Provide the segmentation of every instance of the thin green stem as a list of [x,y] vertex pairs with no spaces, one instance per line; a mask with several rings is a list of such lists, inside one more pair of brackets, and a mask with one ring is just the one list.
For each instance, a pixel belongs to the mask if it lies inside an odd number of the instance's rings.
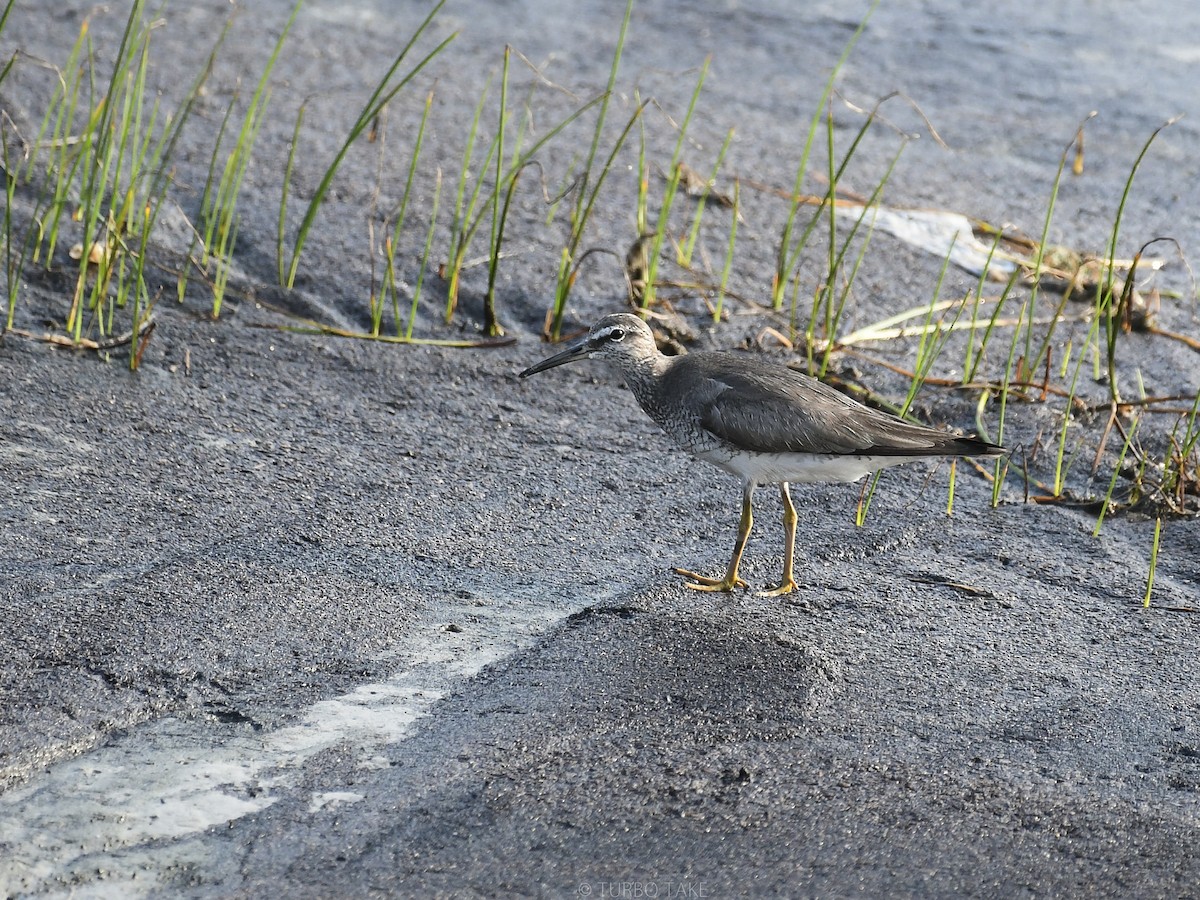
[[[1093,538],[1099,536],[1106,515],[1112,508],[1112,496],[1125,459],[1141,421],[1138,417],[1132,421],[1115,464],[1092,533]],[[1056,479],[1056,496],[1060,495],[1060,485]]]
[[1115,361],[1117,337],[1121,328],[1119,317],[1114,314],[1113,303],[1115,255],[1126,203],[1131,192],[1134,179],[1150,147],[1161,131],[1175,123],[1180,117],[1176,116],[1156,128],[1145,142],[1130,171],[1119,202],[1108,245],[1105,276],[1097,286],[1096,317],[1105,320],[1107,332],[1107,354],[1108,386],[1113,403],[1120,403],[1120,393],[1117,381]]
[[409,316],[404,335],[405,339],[411,340],[416,319],[416,315],[426,273],[430,267],[429,262],[432,245],[437,222],[437,217],[442,186],[442,173],[439,167],[436,174],[434,195],[427,233],[413,296],[411,303]]
[[[400,334],[401,324],[399,305],[399,297],[396,282],[395,253],[405,221],[415,175],[434,96],[432,89],[427,96],[420,123],[415,140],[401,201],[398,208],[390,240],[386,243],[386,273],[382,294],[389,296],[392,302],[393,317],[397,334]],[[382,301],[378,317],[373,322],[373,334],[379,334],[381,330]]]
[[726,295],[729,278],[731,273],[740,215],[740,180],[735,180],[733,188],[730,229],[725,258],[723,267],[713,315],[714,322],[719,322],[723,311],[723,302]]
[[715,160],[710,177],[706,182],[698,199],[692,225],[688,237],[681,248],[679,262],[681,266],[690,266],[695,246],[698,239],[703,214],[721,165],[732,142],[736,129],[730,128]]
[[[799,209],[803,201],[803,189],[809,156],[823,112],[832,93],[836,79],[881,0],[875,0],[845,46],[826,83],[811,120],[796,173],[788,215],[782,230],[777,251],[776,269],[772,289],[772,306],[777,309],[782,308],[783,292],[802,246],[802,242],[792,243],[792,232]],[[810,229],[806,229],[805,236]]]
[[641,300],[641,308],[648,308],[654,301],[658,265],[665,237],[671,209],[680,179],[679,165],[683,146],[691,120],[697,104],[701,90],[711,63],[711,55],[704,60],[683,121],[680,126],[668,173],[667,185],[659,213],[653,241],[650,248],[647,262],[646,281]]
[[[362,109],[341,147],[326,170],[306,210],[293,245],[285,286],[290,289],[294,284],[303,248],[308,234],[341,165],[350,148],[387,104],[457,37],[457,32],[448,36],[416,64],[397,83],[392,84],[393,77],[412,48],[429,26],[447,0],[438,0],[391,65]],[[281,218],[285,213],[281,209]]]
[[1150,560],[1145,593],[1143,599],[1143,608],[1150,608],[1159,553],[1162,524],[1162,517],[1156,517],[1155,526]]

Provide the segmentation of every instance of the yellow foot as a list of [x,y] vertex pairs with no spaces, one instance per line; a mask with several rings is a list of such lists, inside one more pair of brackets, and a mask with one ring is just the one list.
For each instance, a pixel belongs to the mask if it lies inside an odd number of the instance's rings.
[[785,595],[797,589],[799,587],[793,579],[787,578],[779,587],[769,590],[759,592],[758,596],[765,597],[773,597]]
[[685,581],[685,586],[698,591],[719,591],[730,592],[736,587],[747,587],[746,582],[735,576],[731,578],[729,573],[723,578],[713,578],[680,568],[675,568],[674,572],[693,581]]

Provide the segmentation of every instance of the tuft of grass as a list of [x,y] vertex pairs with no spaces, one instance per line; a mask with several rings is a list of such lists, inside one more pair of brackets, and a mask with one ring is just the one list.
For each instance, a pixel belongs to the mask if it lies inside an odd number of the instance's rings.
[[[104,82],[90,35],[90,18],[83,21],[22,172],[26,180],[37,179],[41,186],[34,208],[33,220],[14,264],[11,212],[7,227],[10,317],[16,301],[15,277],[27,260],[51,268],[65,221],[78,224],[80,239],[70,254],[79,266],[65,324],[69,339],[79,345],[108,346],[127,315],[134,335],[141,335],[154,303],[145,278],[150,237],[170,181],[170,164],[175,144],[210,70],[206,68],[197,76],[179,109],[169,112],[148,97],[146,83],[151,58],[152,34],[160,22],[147,16],[145,2],[138,0],[130,9],[108,79]],[[10,168],[7,193],[14,194],[17,178]],[[137,367],[144,345],[130,356],[130,366]]]
[[[483,178],[476,179],[475,187],[468,199],[467,186],[470,179],[470,168],[481,120],[491,85],[490,77],[479,99],[467,136],[457,184],[454,211],[450,229],[450,243],[442,276],[447,284],[447,299],[445,318],[447,324],[451,321],[457,305],[460,279],[465,257],[475,229],[469,223],[479,223],[474,214],[483,185]],[[481,169],[487,169],[497,148],[497,141],[493,141],[486,157],[481,165]]]
[[[1076,404],[1078,381],[1079,375],[1087,355],[1082,351],[1078,356],[1073,370],[1062,414],[1062,423],[1060,427],[1056,449],[1053,488],[1052,492],[1054,497],[1062,497],[1065,490],[1066,478],[1070,465],[1066,457],[1069,428],[1073,420],[1073,410]],[[1095,341],[1098,335],[1099,324],[1097,320],[1093,320],[1085,340],[1085,347]],[[1002,407],[1006,399],[1006,395],[1002,393]]]
[[800,239],[794,241],[792,235],[799,210],[804,201],[803,187],[810,153],[824,110],[832,95],[837,77],[865,29],[868,22],[881,0],[875,0],[851,36],[831,72],[810,123],[797,169],[788,213],[780,236],[776,257],[776,267],[771,288],[772,306],[776,309],[782,309],[785,288],[797,263],[799,256],[811,231],[811,226],[805,230]]
[[[859,214],[846,239],[838,250],[837,229],[838,187],[862,140],[879,117],[881,105],[900,94],[892,93],[880,99],[864,120],[840,163],[835,167],[834,129],[831,104],[825,117],[828,168],[826,192],[819,198],[803,198],[793,194],[792,203],[815,202],[817,207],[800,236],[794,243],[794,254],[798,256],[822,220],[828,221],[828,239],[826,271],[816,289],[808,327],[805,333],[807,362],[810,373],[816,371],[812,355],[817,323],[824,312],[824,334],[827,357],[836,331],[836,321],[840,316],[858,270],[870,244],[875,218],[876,206],[910,138],[906,134],[882,178],[878,181],[866,202],[849,204],[859,208]],[[852,241],[869,215],[872,225],[836,303],[832,299],[845,258]],[[801,272],[798,266],[791,266],[792,297],[790,317],[790,339],[794,344],[798,335],[797,325]],[[820,371],[824,371],[828,363],[828,357],[821,364]],[[931,127],[930,133],[940,141]]]
[[302,251],[312,226],[336,175],[350,148],[378,117],[389,102],[402,90],[457,37],[458,32],[451,33],[397,80],[396,75],[407,56],[431,24],[447,0],[437,0],[432,9],[412,34],[360,111],[341,147],[327,168],[305,212],[285,263],[284,240],[288,195],[288,179],[293,167],[304,106],[300,108],[287,162],[281,200],[277,254],[278,273],[280,284],[289,289],[293,287],[300,262]]
[[676,142],[671,158],[666,186],[660,207],[653,239],[648,250],[645,284],[640,303],[643,308],[647,308],[653,304],[655,297],[655,286],[657,271],[671,210],[681,177],[680,164],[683,147],[690,122],[711,63],[711,55],[704,60],[684,118],[678,130]]
[[627,137],[634,122],[639,121],[645,104],[639,103],[597,177],[594,173],[594,167],[604,131],[610,100],[613,95],[632,12],[634,0],[627,0],[605,89],[599,99],[599,105],[591,142],[575,185],[574,196],[569,215],[569,236],[561,253],[555,286],[555,297],[548,338],[559,340],[568,300],[576,278],[581,241],[600,189],[611,169],[611,163]]
[[993,310],[977,347],[975,343],[975,338],[979,325],[979,308],[983,299],[983,288],[1002,235],[997,231],[974,291],[975,300],[969,325],[969,333],[964,352],[962,386],[974,382],[979,366],[985,357],[987,346],[998,320],[1000,314],[1016,282],[1018,273],[1014,272],[1007,281],[1004,289]]
[[[457,203],[452,229],[451,259],[441,271],[448,282],[446,321],[451,321],[457,300],[459,278],[465,263],[465,255],[487,212],[492,211],[492,250],[487,259],[489,263],[489,296],[485,298],[485,328],[495,337],[501,332],[494,308],[494,288],[504,225],[518,178],[525,168],[536,163],[535,157],[544,147],[588,111],[606,98],[602,95],[576,108],[528,146],[515,148],[511,162],[506,169],[501,166],[504,154],[500,145],[502,133],[498,130],[482,165],[486,169],[495,159],[498,175],[488,193],[483,193],[483,179],[478,179],[469,199],[463,204],[468,165],[465,161],[460,174]],[[484,104],[481,98],[472,130],[473,136]],[[602,179],[597,182],[595,190],[599,190]]]
[[430,255],[437,223],[438,210],[442,186],[442,173],[439,167],[436,176],[434,194],[426,237],[417,279],[413,294],[407,323],[404,334],[404,338],[409,341],[413,340],[413,332],[416,319],[416,314],[422,291],[425,275],[429,268]]
[[520,176],[527,166],[538,164],[532,156],[580,114],[581,110],[565,119],[527,150],[523,147],[530,116],[526,99],[526,113],[517,132],[509,160],[506,148],[506,127],[512,115],[508,99],[511,46],[506,46],[503,55],[496,134],[484,163],[485,168],[494,161],[495,170],[494,181],[482,207],[476,212],[484,180],[478,178],[467,207],[463,209],[463,197],[471,152],[487,93],[486,87],[477,109],[460,175],[450,255],[447,263],[448,295],[446,313],[447,324],[451,321],[457,301],[466,252],[482,220],[483,213],[490,211],[490,226],[487,285],[484,300],[485,333],[490,337],[499,337],[504,333],[496,311],[496,287],[505,225]]
[[42,174],[38,167],[42,147],[50,151],[49,158],[45,163],[43,188],[33,216],[37,234],[31,233],[31,259],[34,264],[41,262],[44,251],[47,267],[53,258],[63,212],[69,204],[77,167],[82,164],[82,156],[74,150],[81,142],[72,135],[78,105],[83,89],[82,84],[89,47],[90,17],[84,19],[77,37],[59,74],[59,86],[51,100],[29,152],[23,175],[26,180],[32,180]]
[[[638,159],[637,172],[637,193],[635,223],[638,237],[649,233],[648,216],[649,181],[650,176],[646,156],[645,120],[640,118],[638,122],[639,130]],[[635,89],[634,95],[635,103],[639,108],[644,105],[639,92]]]
[[719,322],[723,313],[723,304],[732,267],[740,216],[740,180],[735,180],[733,190],[730,228],[724,263],[717,292],[716,302],[713,311],[713,322]]
[[[1200,493],[1200,453],[1196,452],[1200,444],[1200,423],[1197,419],[1197,414],[1200,410],[1200,392],[1198,392],[1189,411],[1177,420],[1168,438],[1168,447],[1163,465],[1162,493],[1177,514],[1186,511],[1186,498],[1189,493]],[[1183,425],[1183,435],[1179,434]]]
[[585,228],[607,176],[612,170],[614,161],[628,137],[635,122],[640,121],[646,105],[644,102],[634,110],[614,144],[597,178],[591,184],[591,190],[578,208],[578,214],[573,210],[571,227],[567,244],[560,255],[559,275],[556,281],[556,293],[548,337],[552,340],[559,340],[567,303],[581,264],[591,251],[579,252],[579,247]]
[[[503,56],[500,99],[500,109],[498,117],[495,186],[491,200],[491,234],[487,288],[485,298],[485,333],[492,338],[504,334],[495,313],[495,288],[505,221],[520,171],[514,171],[504,191],[504,202],[501,202],[502,187],[505,183],[505,127],[510,114],[508,106],[508,90],[511,47],[506,44]],[[520,137],[514,150],[514,164],[520,156]]]
[[[1019,325],[1013,333],[1003,375],[997,391],[999,399],[998,406],[997,442],[1003,444],[1009,402],[1014,383],[1021,381],[1017,369],[1017,352],[1021,330]],[[1001,491],[1008,471],[1008,457],[1000,457],[994,464],[991,505],[996,508],[999,504]],[[1018,324],[1024,319],[1029,303],[1027,298],[1023,302],[1017,318]],[[1018,274],[1014,273],[1010,280],[1015,280]]]
[[[213,319],[219,318],[231,268],[230,258],[236,239],[238,227],[237,206],[242,184],[269,101],[268,81],[303,2],[297,0],[267,60],[236,135],[233,146],[216,176],[225,130],[238,99],[236,91],[225,113],[214,146],[205,185],[200,202],[203,237],[198,232],[195,239],[202,240],[202,256],[197,266],[209,277],[213,300],[211,310]],[[231,17],[222,33],[217,46],[224,41],[233,23]],[[182,275],[178,288],[181,299],[186,288],[186,275]],[[194,245],[188,253],[193,259]]]
[[[405,222],[417,166],[435,93],[431,90],[427,96],[411,154],[402,198],[397,209],[390,237],[386,238],[384,248],[385,264],[384,275],[378,298],[372,302],[370,311],[371,319],[371,334],[376,337],[382,333],[382,321],[385,301],[390,300],[396,332],[400,334],[401,328],[395,254]],[[434,206],[436,210],[441,188],[441,174],[439,169],[436,180]],[[411,337],[413,314],[409,314],[408,331]],[[427,251],[422,260],[422,274],[428,255]],[[432,229],[428,237],[432,241]]]
[[[1159,134],[1179,120],[1177,115],[1155,129],[1145,142],[1132,166],[1120,198],[1114,219],[1107,249],[1107,259],[1104,276],[1097,285],[1095,304],[1095,316],[1105,322],[1106,332],[1106,354],[1109,392],[1112,403],[1120,403],[1120,389],[1117,381],[1116,360],[1116,345],[1121,326],[1118,308],[1114,308],[1115,255],[1125,208],[1136,175],[1148,151]],[[1126,280],[1125,294],[1132,289],[1132,268]]]
[[12,211],[15,198],[17,179],[12,170],[7,133],[0,138],[2,142],[3,163],[5,184],[5,204],[3,224],[3,234],[5,255],[4,266],[7,290],[7,311],[4,331],[11,329],[14,324],[18,289],[24,254],[13,254],[13,230]]
[[[4,255],[4,271],[6,280],[7,300],[7,310],[4,331],[11,329],[14,323],[17,294],[22,259],[13,253],[12,211],[16,192],[17,178],[13,171],[13,161],[10,153],[7,129],[0,136],[0,164],[2,164],[5,182],[5,205],[3,223]],[[0,35],[2,35],[9,16],[15,5],[15,0],[8,0],[0,14]],[[0,86],[4,82],[18,57],[18,53],[14,52],[0,71]]]
[[681,246],[678,256],[678,264],[683,267],[690,267],[695,247],[698,239],[702,218],[714,184],[720,171],[720,167],[734,138],[735,128],[730,128],[719,151],[710,176],[705,182],[697,201],[692,223],[687,238]]
[[[1107,490],[1101,504],[1092,533],[1092,537],[1098,537],[1101,531],[1106,514],[1113,509],[1113,496],[1118,478],[1122,471],[1122,467],[1142,419],[1136,417],[1130,425],[1110,478]],[[1061,492],[1061,483],[1056,480],[1056,490]]]
[[[101,334],[110,334],[115,302],[108,300],[114,274],[121,273],[119,288],[124,287],[126,234],[136,229],[142,205],[133,191],[145,158],[137,153],[151,133],[143,121],[146,65],[149,55],[151,24],[145,21],[141,2],[135,2],[127,19],[110,82],[103,98],[89,106],[93,111],[82,141],[81,195],[76,213],[83,225],[83,238],[78,247],[79,273],[65,328],[77,342],[83,337],[84,321],[90,311]],[[89,70],[95,75],[95,58],[88,41]],[[157,103],[151,113],[151,130],[157,117]],[[95,278],[88,279],[92,265],[96,270]]]
[[[907,416],[916,397],[945,346],[964,304],[956,304],[952,307],[956,312],[949,328],[934,327],[933,316],[938,308],[949,309],[940,304],[940,295],[945,276],[950,264],[953,248],[952,244],[943,261],[926,314],[925,324],[920,334],[913,371],[906,397],[896,413],[902,417]],[[864,525],[881,473],[877,471],[873,474],[856,507],[856,526]],[[948,504],[952,510],[952,498]]]
[[[1034,275],[1028,307],[1031,320],[1026,330],[1025,352],[1024,357],[1026,370],[1031,374],[1041,368],[1041,361],[1050,351],[1050,344],[1055,331],[1055,326],[1071,296],[1070,286],[1063,292],[1050,328],[1046,331],[1041,345],[1035,354],[1032,350],[1033,325],[1032,320],[1037,303],[1053,216],[1068,156],[1081,145],[1085,125],[1098,114],[1092,110],[1078,126],[1077,132],[1062,152],[1052,185],[1040,239],[1036,242],[1033,261]],[[1002,233],[997,232],[997,243]]]
[[[870,245],[874,230],[870,227],[835,302],[834,290],[844,265],[845,256],[871,210],[875,208],[908,140],[902,141],[883,176],[860,211],[839,249],[836,242],[835,197],[836,184],[874,116],[874,111],[859,132],[841,166],[832,174],[830,188],[825,198],[829,210],[830,240],[827,271],[817,290],[805,335],[806,356],[810,374],[814,371],[813,351],[816,344],[816,325],[824,308],[823,323],[824,351],[820,366],[815,370],[823,376],[828,368],[843,314],[859,269]],[[794,299],[791,321],[793,337],[796,332],[795,320],[796,306]],[[830,144],[832,152],[832,122]],[[793,298],[799,293],[794,290]]]

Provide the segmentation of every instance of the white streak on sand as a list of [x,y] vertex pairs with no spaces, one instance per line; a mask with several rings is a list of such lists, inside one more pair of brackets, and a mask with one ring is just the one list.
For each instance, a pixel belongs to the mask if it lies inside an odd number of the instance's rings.
[[[59,763],[34,782],[0,795],[0,896],[44,893],[129,898],[160,891],[171,872],[203,871],[213,864],[206,848],[193,836],[269,807],[299,781],[300,767],[322,750],[335,746],[351,748],[364,770],[387,765],[379,750],[404,740],[446,691],[489,665],[532,643],[536,636],[573,611],[569,608],[519,602],[472,607],[470,628],[460,633],[434,625],[415,650],[394,653],[407,667],[384,682],[362,685],[343,695],[315,703],[301,713],[296,724],[266,733],[212,722],[165,719],[140,728],[78,758]],[[307,812],[364,799],[361,794],[320,790],[311,796]]]

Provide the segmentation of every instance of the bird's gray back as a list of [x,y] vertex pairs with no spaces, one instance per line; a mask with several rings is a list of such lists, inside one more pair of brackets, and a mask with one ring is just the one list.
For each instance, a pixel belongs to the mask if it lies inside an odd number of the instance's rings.
[[769,360],[737,352],[712,352],[673,357],[657,382],[634,392],[646,412],[671,436],[691,452],[720,446],[736,450],[769,453],[857,454],[911,456],[980,453],[979,443],[906,421],[863,405],[814,378]]

